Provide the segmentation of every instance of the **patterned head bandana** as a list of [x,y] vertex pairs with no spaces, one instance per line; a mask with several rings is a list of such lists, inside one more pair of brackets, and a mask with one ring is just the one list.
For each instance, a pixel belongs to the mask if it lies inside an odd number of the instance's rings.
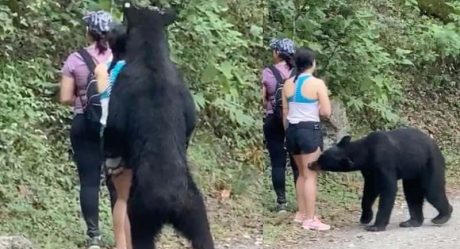
[[289,55],[293,55],[295,52],[295,45],[293,41],[289,39],[285,38],[283,39],[272,39],[270,43],[270,48],[284,54]]
[[103,11],[91,11],[83,18],[89,30],[90,31],[95,33],[99,35],[103,35],[105,33],[109,31],[111,22],[112,22],[112,17],[110,13]]

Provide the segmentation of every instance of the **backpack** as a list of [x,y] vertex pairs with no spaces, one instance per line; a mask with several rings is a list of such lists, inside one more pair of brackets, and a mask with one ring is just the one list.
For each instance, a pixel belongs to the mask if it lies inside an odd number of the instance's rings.
[[99,129],[100,124],[100,120],[102,113],[102,109],[100,99],[100,93],[98,92],[97,83],[94,71],[96,66],[90,54],[86,51],[87,50],[83,48],[78,51],[79,55],[80,54],[89,70],[89,74],[87,79],[87,83],[86,90],[84,94],[79,95],[82,105],[84,116],[87,122],[92,128]]
[[276,83],[275,93],[273,99],[271,100],[271,104],[273,109],[273,113],[275,117],[281,119],[283,118],[282,105],[282,91],[285,81],[290,78],[295,76],[295,70],[292,70],[291,75],[287,78],[283,79],[280,72],[279,71],[273,64],[272,66],[268,67],[273,73],[275,77],[277,84]]

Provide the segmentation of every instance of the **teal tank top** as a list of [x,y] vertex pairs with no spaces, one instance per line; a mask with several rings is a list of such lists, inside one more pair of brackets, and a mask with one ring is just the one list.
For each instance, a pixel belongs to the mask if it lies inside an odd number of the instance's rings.
[[[125,65],[126,64],[125,60],[119,60],[112,69],[109,74],[109,83],[107,89],[106,89],[101,93],[100,98],[102,99],[109,98],[112,88],[114,85],[116,81],[116,79],[119,74],[121,70]],[[109,68],[111,64],[110,60],[107,65]]]

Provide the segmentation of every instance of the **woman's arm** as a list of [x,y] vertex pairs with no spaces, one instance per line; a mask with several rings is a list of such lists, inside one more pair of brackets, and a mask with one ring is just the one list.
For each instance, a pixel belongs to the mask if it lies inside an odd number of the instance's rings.
[[63,75],[61,79],[60,86],[60,103],[63,104],[67,105],[71,105],[74,103],[75,97],[75,85],[74,78],[66,75]]
[[321,116],[325,118],[329,118],[331,115],[331,107],[330,100],[328,94],[328,90],[326,85],[323,80],[319,80],[318,89],[318,96],[320,109],[319,110]]
[[265,68],[262,70],[261,81],[261,86],[262,90],[261,94],[262,98],[262,105],[264,109],[267,107],[267,82],[269,79],[269,75],[271,71],[267,68]]
[[76,97],[75,95],[76,85],[74,74],[75,66],[78,60],[74,52],[67,57],[61,70],[62,76],[60,83],[60,88],[59,99],[60,103],[67,105],[73,105]]
[[282,90],[282,108],[283,120],[283,124],[284,130],[286,130],[288,125],[287,120],[287,115],[289,110],[288,108],[288,104],[286,96],[285,88],[288,83],[289,82],[286,82],[283,87]]
[[262,87],[262,103],[264,108],[265,108],[267,103],[266,102],[266,88],[264,84]]

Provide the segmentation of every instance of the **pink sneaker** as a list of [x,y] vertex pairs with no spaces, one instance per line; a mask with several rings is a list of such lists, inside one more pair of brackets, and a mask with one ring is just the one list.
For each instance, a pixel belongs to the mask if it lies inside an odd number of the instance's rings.
[[302,225],[303,228],[308,230],[312,230],[325,231],[330,229],[331,228],[330,225],[325,224],[321,222],[318,218],[314,217],[313,219],[309,219],[304,221]]
[[303,223],[305,219],[305,215],[298,212],[295,214],[294,221],[296,223]]

